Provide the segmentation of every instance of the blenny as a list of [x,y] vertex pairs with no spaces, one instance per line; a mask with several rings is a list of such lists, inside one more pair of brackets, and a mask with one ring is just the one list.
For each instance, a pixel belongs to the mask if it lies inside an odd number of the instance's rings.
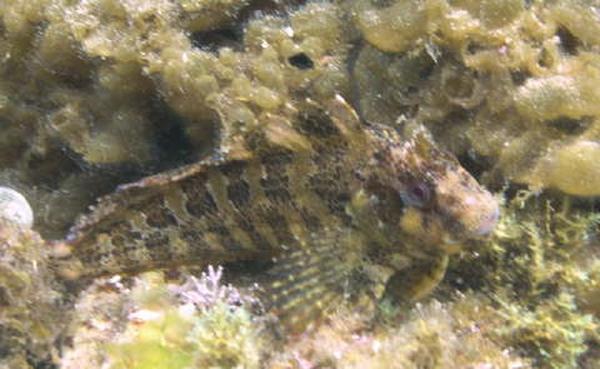
[[[324,104],[307,101],[292,121],[273,117],[260,129],[249,132],[237,149],[223,148],[211,158],[122,186],[114,193],[101,199],[92,212],[78,221],[67,238],[71,254],[58,261],[63,275],[83,279],[118,273],[136,273],[147,270],[194,264],[203,265],[252,260],[275,260],[269,272],[274,281],[268,286],[269,306],[292,327],[304,326],[314,313],[326,309],[350,290],[353,281],[380,281],[371,285],[385,285],[389,280],[409,298],[416,298],[429,292],[443,277],[449,254],[460,241],[483,237],[492,231],[499,217],[498,202],[451,155],[436,147],[426,130],[417,127],[408,137],[403,137],[394,127],[362,123],[354,111],[340,96]],[[365,288],[364,293],[381,295]]]

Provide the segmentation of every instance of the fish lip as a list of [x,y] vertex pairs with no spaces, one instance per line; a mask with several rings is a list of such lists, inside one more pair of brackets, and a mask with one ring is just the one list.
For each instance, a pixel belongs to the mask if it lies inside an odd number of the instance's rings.
[[474,225],[469,226],[463,222],[459,221],[455,221],[448,225],[449,232],[442,236],[441,241],[442,243],[453,247],[459,244],[462,244],[471,240],[486,240],[494,231],[499,222],[501,213],[498,204],[484,214],[482,214]]
[[478,237],[483,237],[488,235],[492,233],[496,227],[500,218],[500,210],[498,206],[496,206],[493,211],[487,214],[482,219],[477,229],[475,230],[474,235]]

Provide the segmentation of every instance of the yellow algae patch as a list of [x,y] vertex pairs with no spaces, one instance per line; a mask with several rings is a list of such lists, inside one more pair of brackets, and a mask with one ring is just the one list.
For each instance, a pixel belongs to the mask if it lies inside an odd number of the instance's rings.
[[518,111],[525,117],[537,120],[555,119],[564,116],[574,118],[578,118],[587,115],[595,115],[600,113],[600,105],[596,102],[600,101],[600,93],[597,88],[593,87],[594,84],[586,82],[578,78],[569,76],[558,75],[554,76],[532,79],[529,80],[515,92],[515,105]]
[[561,148],[550,154],[538,165],[531,180],[532,184],[544,184],[549,187],[554,187],[568,194],[580,196],[600,196],[600,143],[596,141],[581,140]]
[[417,1],[399,1],[393,5],[382,9],[372,8],[369,9],[367,4],[359,2],[355,13],[358,28],[359,28],[368,42],[384,52],[402,52],[413,46],[418,39],[427,33],[427,14],[422,3]]

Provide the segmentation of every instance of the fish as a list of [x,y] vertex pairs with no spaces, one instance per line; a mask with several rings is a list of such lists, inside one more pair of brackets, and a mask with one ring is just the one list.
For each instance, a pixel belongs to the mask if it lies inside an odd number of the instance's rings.
[[269,306],[292,327],[304,327],[316,313],[334,305],[364,280],[377,287],[365,292],[380,298],[382,286],[399,273],[410,271],[409,283],[400,288],[413,299],[425,295],[443,278],[449,256],[460,242],[487,237],[493,230],[499,218],[498,200],[474,179],[451,154],[438,147],[427,130],[418,125],[407,135],[390,126],[362,122],[352,107],[339,95],[321,104],[307,98],[292,120],[274,115],[266,118],[262,128],[248,132],[235,148],[224,146],[207,159],[120,186],[114,193],[102,198],[89,214],[82,216],[71,229],[65,241],[70,253],[57,259],[63,274],[73,279],[91,279],[112,274],[133,274],[156,269],[250,261],[273,261],[267,273],[274,278],[268,287]]

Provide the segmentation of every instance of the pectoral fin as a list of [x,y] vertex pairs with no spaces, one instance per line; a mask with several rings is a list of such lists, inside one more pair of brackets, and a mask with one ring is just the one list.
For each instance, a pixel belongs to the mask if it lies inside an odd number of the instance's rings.
[[411,302],[419,300],[431,293],[443,279],[447,268],[449,259],[447,253],[441,253],[433,258],[422,262],[418,262],[394,274],[390,279],[387,284],[385,295],[393,300],[403,302]]
[[341,231],[327,231],[322,233],[312,235],[304,244],[304,248],[287,253],[275,261],[275,265],[270,272],[273,281],[266,287],[266,299],[269,310],[277,316],[285,328],[291,332],[301,332],[323,317],[326,312],[333,308],[345,298],[351,273],[357,264],[357,256],[344,243],[352,242],[351,238],[347,232]]

